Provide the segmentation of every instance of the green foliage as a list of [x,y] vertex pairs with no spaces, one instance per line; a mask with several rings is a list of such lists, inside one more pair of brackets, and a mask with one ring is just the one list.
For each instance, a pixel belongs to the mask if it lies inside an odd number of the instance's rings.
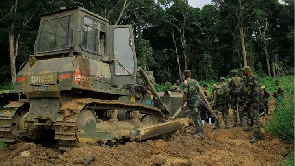
[[0,149],[4,147],[3,146],[6,144],[2,141],[0,141]]
[[285,96],[289,96],[291,98],[294,94],[294,76],[283,76],[281,77],[275,77],[277,78],[269,77],[260,77],[259,80],[262,86],[266,86],[266,90],[272,93],[276,92],[277,90],[276,86],[275,85],[275,81],[278,80],[279,80],[281,86],[282,85],[284,89],[284,92]]
[[203,66],[200,69],[201,79],[208,80],[212,80],[216,78],[216,75],[214,71],[213,70],[212,62],[211,58],[212,57],[207,54],[203,54],[201,59],[200,64]]
[[0,86],[0,91],[7,90],[13,90],[14,88],[12,83],[8,82],[9,83],[5,83]]
[[165,84],[164,85],[156,84],[155,83],[155,87],[156,91],[161,92],[165,92],[163,91],[170,90],[172,86],[173,85],[169,82],[165,82]]
[[294,153],[290,154],[284,159],[285,160],[278,162],[280,163],[275,164],[275,166],[294,166]]
[[284,106],[278,108],[278,109],[274,114],[271,121],[269,123],[266,130],[272,133],[277,137],[287,141],[291,144],[294,140],[294,102],[288,103],[286,102]]
[[1,83],[5,83],[10,82],[11,78],[10,73],[10,67],[8,65],[4,65],[0,67],[0,81]]
[[269,77],[265,77],[260,79],[262,85],[266,86],[267,90],[273,93],[277,91],[275,84],[274,86],[275,80],[279,80],[284,89],[284,93],[285,99],[284,105],[280,106],[274,114],[267,127],[267,131],[268,131],[272,133],[276,136],[291,143],[292,142],[294,141],[294,88],[294,77],[292,76],[286,76],[282,77],[274,78]]
[[203,89],[203,85],[207,84],[206,85],[209,87],[207,88],[210,94],[213,95],[211,94],[212,90],[212,85],[215,83],[217,83],[212,80],[201,80],[203,81],[199,81],[199,84],[202,89]]
[[263,70],[263,67],[261,62],[258,62],[257,67],[257,74],[261,77],[267,76],[266,75]]
[[151,65],[152,67],[155,63],[155,61],[152,55],[153,55],[153,50],[151,46],[149,41],[144,39],[139,39],[137,47],[137,57],[138,66],[141,66],[144,70],[148,70]]

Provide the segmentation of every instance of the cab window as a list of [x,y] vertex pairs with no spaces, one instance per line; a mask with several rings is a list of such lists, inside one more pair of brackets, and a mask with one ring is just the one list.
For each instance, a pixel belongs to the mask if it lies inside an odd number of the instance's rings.
[[132,75],[134,72],[135,65],[133,52],[132,47],[132,41],[130,38],[130,29],[128,28],[115,28],[114,31],[114,56],[115,54],[117,60],[115,63],[115,75]]
[[89,52],[93,53],[98,54],[99,42],[99,35],[97,27],[98,27],[98,23],[97,21],[87,17],[88,16],[85,16],[83,22],[82,37],[82,41],[81,46],[83,50]]
[[72,45],[73,37],[74,17],[73,15],[69,15],[71,16],[66,16],[43,21],[41,25],[42,26],[41,28],[40,35],[37,48],[37,52],[49,52],[58,50],[62,50],[69,49]]

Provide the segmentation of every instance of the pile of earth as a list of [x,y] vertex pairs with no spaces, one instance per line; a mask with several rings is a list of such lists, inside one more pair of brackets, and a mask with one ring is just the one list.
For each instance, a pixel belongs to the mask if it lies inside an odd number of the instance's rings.
[[242,127],[227,129],[213,130],[211,125],[206,124],[204,128],[205,133],[202,136],[194,138],[192,135],[192,127],[187,128],[172,134],[168,141],[160,139],[154,140],[149,140],[145,142],[128,142],[124,145],[120,145],[112,147],[90,146],[86,146],[77,148],[73,148],[66,152],[59,151],[58,148],[45,146],[41,144],[29,143],[19,143],[10,145],[6,145],[1,149],[0,160],[1,165],[20,165],[24,166],[37,165],[112,165],[117,166],[122,165],[126,166],[143,165],[156,165],[160,166],[169,165],[173,166],[200,165],[218,165],[222,166],[227,165],[273,165],[277,163],[281,160],[293,150],[293,146],[280,140],[268,133],[264,134],[264,139],[254,144],[249,143],[252,132],[245,132]]

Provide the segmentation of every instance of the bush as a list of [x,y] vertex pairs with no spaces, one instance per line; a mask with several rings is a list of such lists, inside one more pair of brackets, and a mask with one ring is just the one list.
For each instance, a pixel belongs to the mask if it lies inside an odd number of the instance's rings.
[[281,85],[284,87],[284,92],[285,100],[283,105],[277,108],[277,111],[274,112],[274,114],[267,127],[267,131],[271,132],[272,133],[277,137],[281,139],[285,140],[291,143],[294,141],[294,83],[293,81],[294,77],[292,76],[285,76],[276,78],[266,77],[261,79],[261,83],[267,87],[270,87],[268,88],[270,92],[276,92],[276,88],[274,84],[275,80],[279,80]]
[[165,85],[155,84],[155,87],[156,91],[161,92],[165,92],[163,91],[170,90],[172,86],[173,85],[169,82],[165,82]]
[[284,103],[286,104],[282,107],[279,107],[275,113],[274,114],[267,127],[267,131],[268,131],[274,134],[275,136],[284,140],[286,140],[290,143],[292,143],[294,140],[294,102],[290,102],[292,103]]
[[13,89],[13,84],[11,83],[4,83],[4,84],[0,86],[0,91],[3,90],[13,90],[14,88]]
[[285,161],[282,161],[277,164],[274,165],[277,166],[294,166],[294,153],[293,153],[289,155],[283,160]]
[[262,86],[266,86],[266,90],[273,93],[277,91],[277,89],[275,85],[275,81],[278,80],[279,80],[281,85],[283,86],[284,90],[285,96],[292,95],[294,95],[294,76],[283,76],[281,77],[275,77],[277,78],[269,77],[259,77],[259,80]]
[[5,143],[2,141],[0,141],[0,148],[2,148],[3,147]]

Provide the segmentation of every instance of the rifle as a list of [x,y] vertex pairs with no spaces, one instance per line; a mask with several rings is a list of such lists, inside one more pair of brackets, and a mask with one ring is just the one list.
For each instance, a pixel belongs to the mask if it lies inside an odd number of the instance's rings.
[[206,96],[205,95],[198,82],[197,80],[196,82],[198,87],[200,91],[201,95],[204,99],[208,107],[208,109],[209,113],[211,113],[217,120],[218,118],[213,112],[211,105],[208,101]]

